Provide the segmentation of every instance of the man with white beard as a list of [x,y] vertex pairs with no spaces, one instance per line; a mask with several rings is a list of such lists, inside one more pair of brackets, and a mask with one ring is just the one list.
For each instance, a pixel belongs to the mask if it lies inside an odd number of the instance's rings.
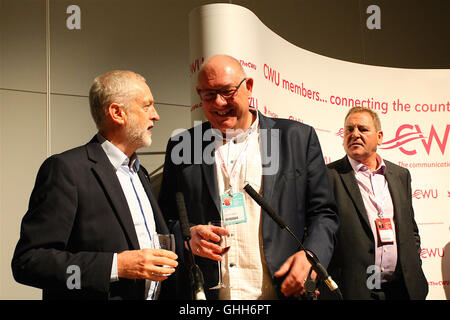
[[22,221],[20,238],[16,248],[12,262],[13,275],[18,282],[43,289],[43,299],[157,299],[160,288],[160,283],[175,271],[177,255],[172,252],[160,249],[157,233],[169,233],[155,198],[152,193],[148,175],[144,167],[140,165],[135,152],[138,148],[151,146],[151,130],[160,117],[155,109],[153,96],[144,78],[140,75],[130,71],[115,70],[97,77],[91,87],[89,97],[92,116],[99,131],[88,144],[48,157],[38,172],[35,186],[31,195],[28,210]]

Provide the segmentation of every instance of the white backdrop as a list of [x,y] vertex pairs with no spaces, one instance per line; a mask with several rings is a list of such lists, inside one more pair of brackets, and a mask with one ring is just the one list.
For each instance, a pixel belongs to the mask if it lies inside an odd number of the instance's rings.
[[427,299],[450,299],[450,251],[446,250],[450,245],[450,190],[449,181],[450,163],[448,147],[450,110],[449,94],[450,90],[450,70],[422,70],[379,67],[346,62],[315,54],[290,44],[269,29],[248,9],[236,5],[224,4],[211,4],[194,9],[190,14],[190,59],[192,120],[204,120],[195,89],[198,70],[204,60],[215,54],[229,54],[240,60],[248,76],[254,78],[254,88],[250,104],[267,116],[289,118],[313,126],[317,131],[326,163],[341,159],[345,154],[342,144],[343,120],[350,106],[358,105],[376,110],[380,116],[384,137],[383,145],[378,150],[382,157],[409,169],[412,176],[413,204],[422,242],[421,256],[430,291]]

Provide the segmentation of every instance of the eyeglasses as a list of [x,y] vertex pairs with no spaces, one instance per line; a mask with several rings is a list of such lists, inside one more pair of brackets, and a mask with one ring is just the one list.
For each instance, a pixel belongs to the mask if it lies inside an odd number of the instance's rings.
[[211,89],[197,90],[198,93],[202,101],[213,101],[216,97],[218,93],[221,96],[226,100],[232,98],[245,80],[248,80],[245,78],[236,86],[229,86],[231,87],[224,88],[217,90]]

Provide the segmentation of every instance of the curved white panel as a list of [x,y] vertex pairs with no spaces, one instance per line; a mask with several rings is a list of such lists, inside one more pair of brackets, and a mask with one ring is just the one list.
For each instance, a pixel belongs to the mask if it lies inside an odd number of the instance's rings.
[[[317,131],[327,163],[341,158],[345,154],[342,145],[342,129],[345,115],[350,106],[358,105],[376,110],[380,116],[384,133],[384,143],[378,151],[383,157],[409,169],[413,179],[413,202],[422,240],[422,253],[423,267],[430,285],[429,299],[446,299],[445,290],[450,291],[449,259],[445,260],[444,247],[450,243],[450,186],[449,182],[450,164],[449,152],[450,118],[450,70],[425,70],[378,67],[346,62],[316,54],[295,46],[278,36],[268,28],[248,9],[236,5],[224,4],[211,4],[194,9],[190,14],[190,59],[192,110],[192,120],[203,120],[203,115],[195,89],[198,70],[204,60],[216,54],[229,54],[240,60],[248,76],[255,79],[251,104],[267,116],[289,118],[312,125]],[[443,269],[448,273],[443,276]]]

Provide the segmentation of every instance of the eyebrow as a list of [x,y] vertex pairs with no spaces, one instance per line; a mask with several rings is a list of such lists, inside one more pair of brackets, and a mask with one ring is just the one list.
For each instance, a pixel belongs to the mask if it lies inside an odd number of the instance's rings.
[[217,89],[210,88],[200,89],[198,90],[205,91],[214,91],[230,89],[236,89],[236,87],[240,87],[244,81],[248,80],[249,79],[245,77],[236,85],[235,86],[233,82],[220,87]]
[[351,129],[356,127],[359,128],[367,129],[371,127],[370,126],[363,124],[356,124],[354,125],[346,125],[345,124],[344,129]]
[[231,85],[227,85],[222,87],[221,87],[217,89],[208,88],[206,89],[200,89],[201,91],[206,92],[212,91],[211,92],[226,90],[231,89],[235,89],[236,86]]

